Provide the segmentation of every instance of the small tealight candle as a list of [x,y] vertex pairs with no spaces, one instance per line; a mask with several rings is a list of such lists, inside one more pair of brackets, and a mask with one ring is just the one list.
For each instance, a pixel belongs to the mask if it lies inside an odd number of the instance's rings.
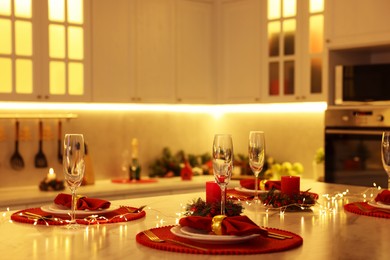
[[221,190],[218,184],[214,181],[210,181],[206,182],[206,202],[209,203],[221,202]]
[[282,176],[281,179],[281,192],[290,196],[291,197],[296,194],[299,194],[300,192],[300,177],[296,176]]
[[53,168],[51,168],[50,167],[49,172],[47,175],[46,180],[49,182],[56,179],[56,175]]

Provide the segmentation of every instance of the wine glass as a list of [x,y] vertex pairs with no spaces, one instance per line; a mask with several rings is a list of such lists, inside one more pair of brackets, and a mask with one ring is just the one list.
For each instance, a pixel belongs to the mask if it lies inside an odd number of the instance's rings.
[[221,215],[225,215],[226,187],[230,180],[232,172],[233,166],[233,144],[231,135],[225,134],[216,134],[214,137],[212,154],[213,158],[213,170],[215,179],[217,183],[221,189]]
[[249,160],[249,164],[251,169],[254,174],[255,178],[255,193],[254,200],[258,202],[258,177],[263,168],[265,159],[265,141],[264,132],[262,131],[250,131],[249,136],[248,148]]
[[71,191],[72,198],[71,209],[71,219],[68,228],[76,228],[78,227],[75,216],[76,204],[77,203],[76,190],[81,184],[83,179],[85,167],[84,158],[85,152],[84,139],[82,134],[66,134],[64,140],[63,166],[63,170],[66,182]]
[[390,191],[390,132],[383,132],[382,136],[381,149],[381,157],[383,166],[388,176],[388,188]]

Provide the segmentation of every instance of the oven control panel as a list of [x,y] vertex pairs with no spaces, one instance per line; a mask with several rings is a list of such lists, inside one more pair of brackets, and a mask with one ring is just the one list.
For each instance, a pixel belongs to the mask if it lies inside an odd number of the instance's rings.
[[333,109],[331,108],[325,111],[325,126],[328,127],[386,127],[390,127],[390,108],[386,108],[380,109],[379,108],[373,109],[367,109],[363,108],[351,109],[341,108]]

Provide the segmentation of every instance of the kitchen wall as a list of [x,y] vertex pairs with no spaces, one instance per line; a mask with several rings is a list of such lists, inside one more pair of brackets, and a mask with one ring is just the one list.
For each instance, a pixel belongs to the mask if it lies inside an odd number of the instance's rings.
[[[187,153],[200,154],[211,151],[212,140],[215,133],[231,133],[233,137],[235,153],[247,153],[247,138],[250,130],[264,130],[266,134],[266,152],[280,162],[287,161],[303,163],[305,170],[302,177],[313,178],[312,161],[316,150],[323,145],[324,112],[266,112],[244,113],[227,113],[218,118],[208,113],[172,112],[94,111],[71,111],[77,114],[78,119],[63,120],[63,133],[83,133],[88,144],[96,180],[127,177],[127,173],[122,172],[121,167],[123,160],[122,155],[125,150],[130,150],[131,139],[135,137],[139,139],[140,158],[142,165],[142,176],[148,176],[148,165],[160,156],[163,148],[168,147],[174,152],[182,149]],[[14,150],[14,119],[0,119],[0,187],[7,187],[27,185],[37,185],[46,175],[48,169],[34,169],[34,158],[38,150],[38,119],[21,119],[20,124],[22,135],[27,135],[27,140],[20,140],[19,149],[24,159],[26,167],[20,171],[12,170],[9,162]],[[44,119],[46,139],[43,144],[43,151],[49,162],[49,167],[53,167],[60,178],[62,178],[62,171],[61,166],[57,161],[57,120],[51,119]],[[42,113],[51,113],[56,111],[46,111]],[[11,111],[0,111],[2,113]]]

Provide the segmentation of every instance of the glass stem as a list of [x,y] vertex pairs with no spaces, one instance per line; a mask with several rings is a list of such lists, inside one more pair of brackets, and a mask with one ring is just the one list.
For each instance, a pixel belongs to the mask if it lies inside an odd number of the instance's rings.
[[77,221],[75,221],[76,219],[75,214],[77,202],[76,193],[75,189],[71,189],[72,202],[71,203],[71,223],[75,223]]
[[225,206],[226,194],[225,196],[226,191],[226,187],[225,185],[221,185],[221,215],[225,215]]
[[390,177],[388,177],[388,190],[390,190]]
[[255,194],[254,199],[257,200],[258,200],[258,174],[255,174]]

